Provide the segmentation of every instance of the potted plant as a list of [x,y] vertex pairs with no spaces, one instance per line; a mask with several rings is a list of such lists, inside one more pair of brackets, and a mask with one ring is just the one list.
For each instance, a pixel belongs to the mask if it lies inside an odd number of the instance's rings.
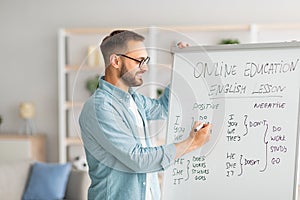
[[222,39],[219,44],[239,44],[240,43],[238,39]]
[[163,89],[159,88],[156,90],[157,97],[160,97],[163,92]]
[[97,76],[88,79],[86,83],[86,89],[90,92],[91,96],[97,88],[98,86],[99,75],[95,75]]
[[0,116],[0,132],[1,130],[1,125],[3,121],[3,119],[1,115]]

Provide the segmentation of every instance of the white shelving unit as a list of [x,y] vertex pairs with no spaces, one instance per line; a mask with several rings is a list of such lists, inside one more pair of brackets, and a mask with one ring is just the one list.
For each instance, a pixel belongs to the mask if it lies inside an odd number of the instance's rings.
[[[157,88],[163,88],[170,81],[172,57],[170,50],[172,44],[174,45],[176,41],[185,41],[193,45],[216,45],[223,39],[237,39],[242,43],[273,42],[280,42],[296,40],[300,40],[300,24],[246,24],[244,25],[192,26],[188,27],[167,27],[161,28],[157,27],[141,28],[127,28],[135,31],[145,36],[146,40],[145,42],[150,58],[149,71],[144,79],[145,83],[143,87],[138,88],[138,91],[150,97],[156,97],[156,92]],[[88,91],[84,88],[86,79],[94,76],[97,74],[103,74],[103,63],[98,66],[87,66],[88,59],[87,52],[88,47],[92,45],[99,46],[102,38],[111,32],[114,28],[106,28],[104,29],[63,29],[59,30],[58,49],[59,103],[59,161],[63,163],[84,152],[80,136],[80,132],[78,122],[78,117],[84,101],[89,97]],[[165,131],[163,127],[167,124],[161,121],[157,123],[150,123],[151,130],[159,132],[158,136],[159,143],[163,143],[164,135],[159,135]],[[71,148],[78,148],[77,150]]]
[[[83,154],[83,149],[78,122],[78,116],[85,99],[89,98],[89,94],[85,87],[85,83],[86,79],[96,76],[96,74],[100,74],[102,69],[100,65],[96,66],[92,66],[88,65],[88,48],[93,45],[97,45],[97,36],[106,33],[105,29],[90,30],[80,29],[69,30],[67,29],[61,29],[59,32],[58,57],[59,89],[58,87],[59,95],[59,161],[62,163],[71,160],[76,156]],[[71,150],[75,151],[72,156]]]

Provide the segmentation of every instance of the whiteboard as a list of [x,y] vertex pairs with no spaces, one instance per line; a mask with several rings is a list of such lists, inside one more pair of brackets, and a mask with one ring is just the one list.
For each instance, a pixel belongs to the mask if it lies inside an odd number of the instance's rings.
[[167,143],[177,143],[187,138],[195,120],[212,123],[211,140],[200,149],[185,155],[176,160],[164,173],[163,190],[163,199],[195,199],[218,200],[223,199],[242,200],[263,200],[267,199],[278,200],[295,200],[297,196],[298,185],[297,181],[298,163],[298,140],[300,65],[300,43],[296,42],[289,43],[251,44],[192,47],[174,50],[174,54],[167,134]]

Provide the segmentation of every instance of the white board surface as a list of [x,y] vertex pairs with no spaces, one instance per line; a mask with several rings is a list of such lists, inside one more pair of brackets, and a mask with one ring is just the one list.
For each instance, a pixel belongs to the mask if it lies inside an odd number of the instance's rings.
[[287,43],[236,45],[230,45],[207,47],[192,47],[180,50],[175,50],[174,55],[169,112],[167,143],[176,143],[185,139],[189,134],[195,120],[212,123],[211,140],[202,148],[185,155],[175,161],[175,163],[164,172],[163,199],[197,199],[218,200],[223,199],[242,200],[284,200],[295,200],[297,195],[298,146],[299,93],[300,79],[300,42]]

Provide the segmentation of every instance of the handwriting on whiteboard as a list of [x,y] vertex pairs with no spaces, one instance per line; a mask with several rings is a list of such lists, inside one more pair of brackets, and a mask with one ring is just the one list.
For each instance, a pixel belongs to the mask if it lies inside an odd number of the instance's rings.
[[[226,143],[237,144],[254,134],[257,139],[257,145],[252,148],[260,148],[261,153],[258,157],[254,157],[245,152],[241,152],[242,147],[236,149],[240,150],[224,152],[224,156],[226,157],[226,161],[224,164],[224,176],[229,178],[234,176],[239,177],[244,175],[250,167],[251,168],[256,169],[257,173],[263,173],[271,167],[275,167],[281,163],[282,159],[288,151],[288,148],[285,144],[288,138],[281,124],[275,124],[270,120],[266,118],[257,119],[245,114],[241,117],[233,113],[228,114],[225,137],[223,137]],[[205,181],[208,179],[211,172],[205,156],[198,156],[194,155],[191,159],[179,158],[175,161],[172,172],[173,184],[178,185],[186,181]],[[174,125],[174,141],[182,141],[185,128],[181,127],[177,122]],[[208,117],[203,115],[198,118],[204,120]],[[243,131],[237,131],[238,128],[245,130]],[[177,116],[178,120],[181,116]]]
[[[245,78],[254,78],[258,76],[278,75],[283,74],[294,72],[300,64],[298,57],[297,59],[289,61],[281,60],[277,62],[265,62],[263,63],[247,62],[240,66],[236,64],[226,63],[222,61],[211,63],[200,61],[194,64],[193,77],[197,79],[200,78],[215,77],[219,77],[224,79],[234,79],[236,77],[241,76]],[[234,81],[225,82],[227,81],[220,83],[213,83],[208,86],[209,87],[208,94],[211,99],[222,98],[224,97],[221,95],[238,95],[241,99],[241,95],[248,95],[247,98],[248,98],[254,95],[275,95],[280,96],[280,94],[286,90],[286,85],[263,82],[257,85],[253,85],[249,86],[243,82]]]

